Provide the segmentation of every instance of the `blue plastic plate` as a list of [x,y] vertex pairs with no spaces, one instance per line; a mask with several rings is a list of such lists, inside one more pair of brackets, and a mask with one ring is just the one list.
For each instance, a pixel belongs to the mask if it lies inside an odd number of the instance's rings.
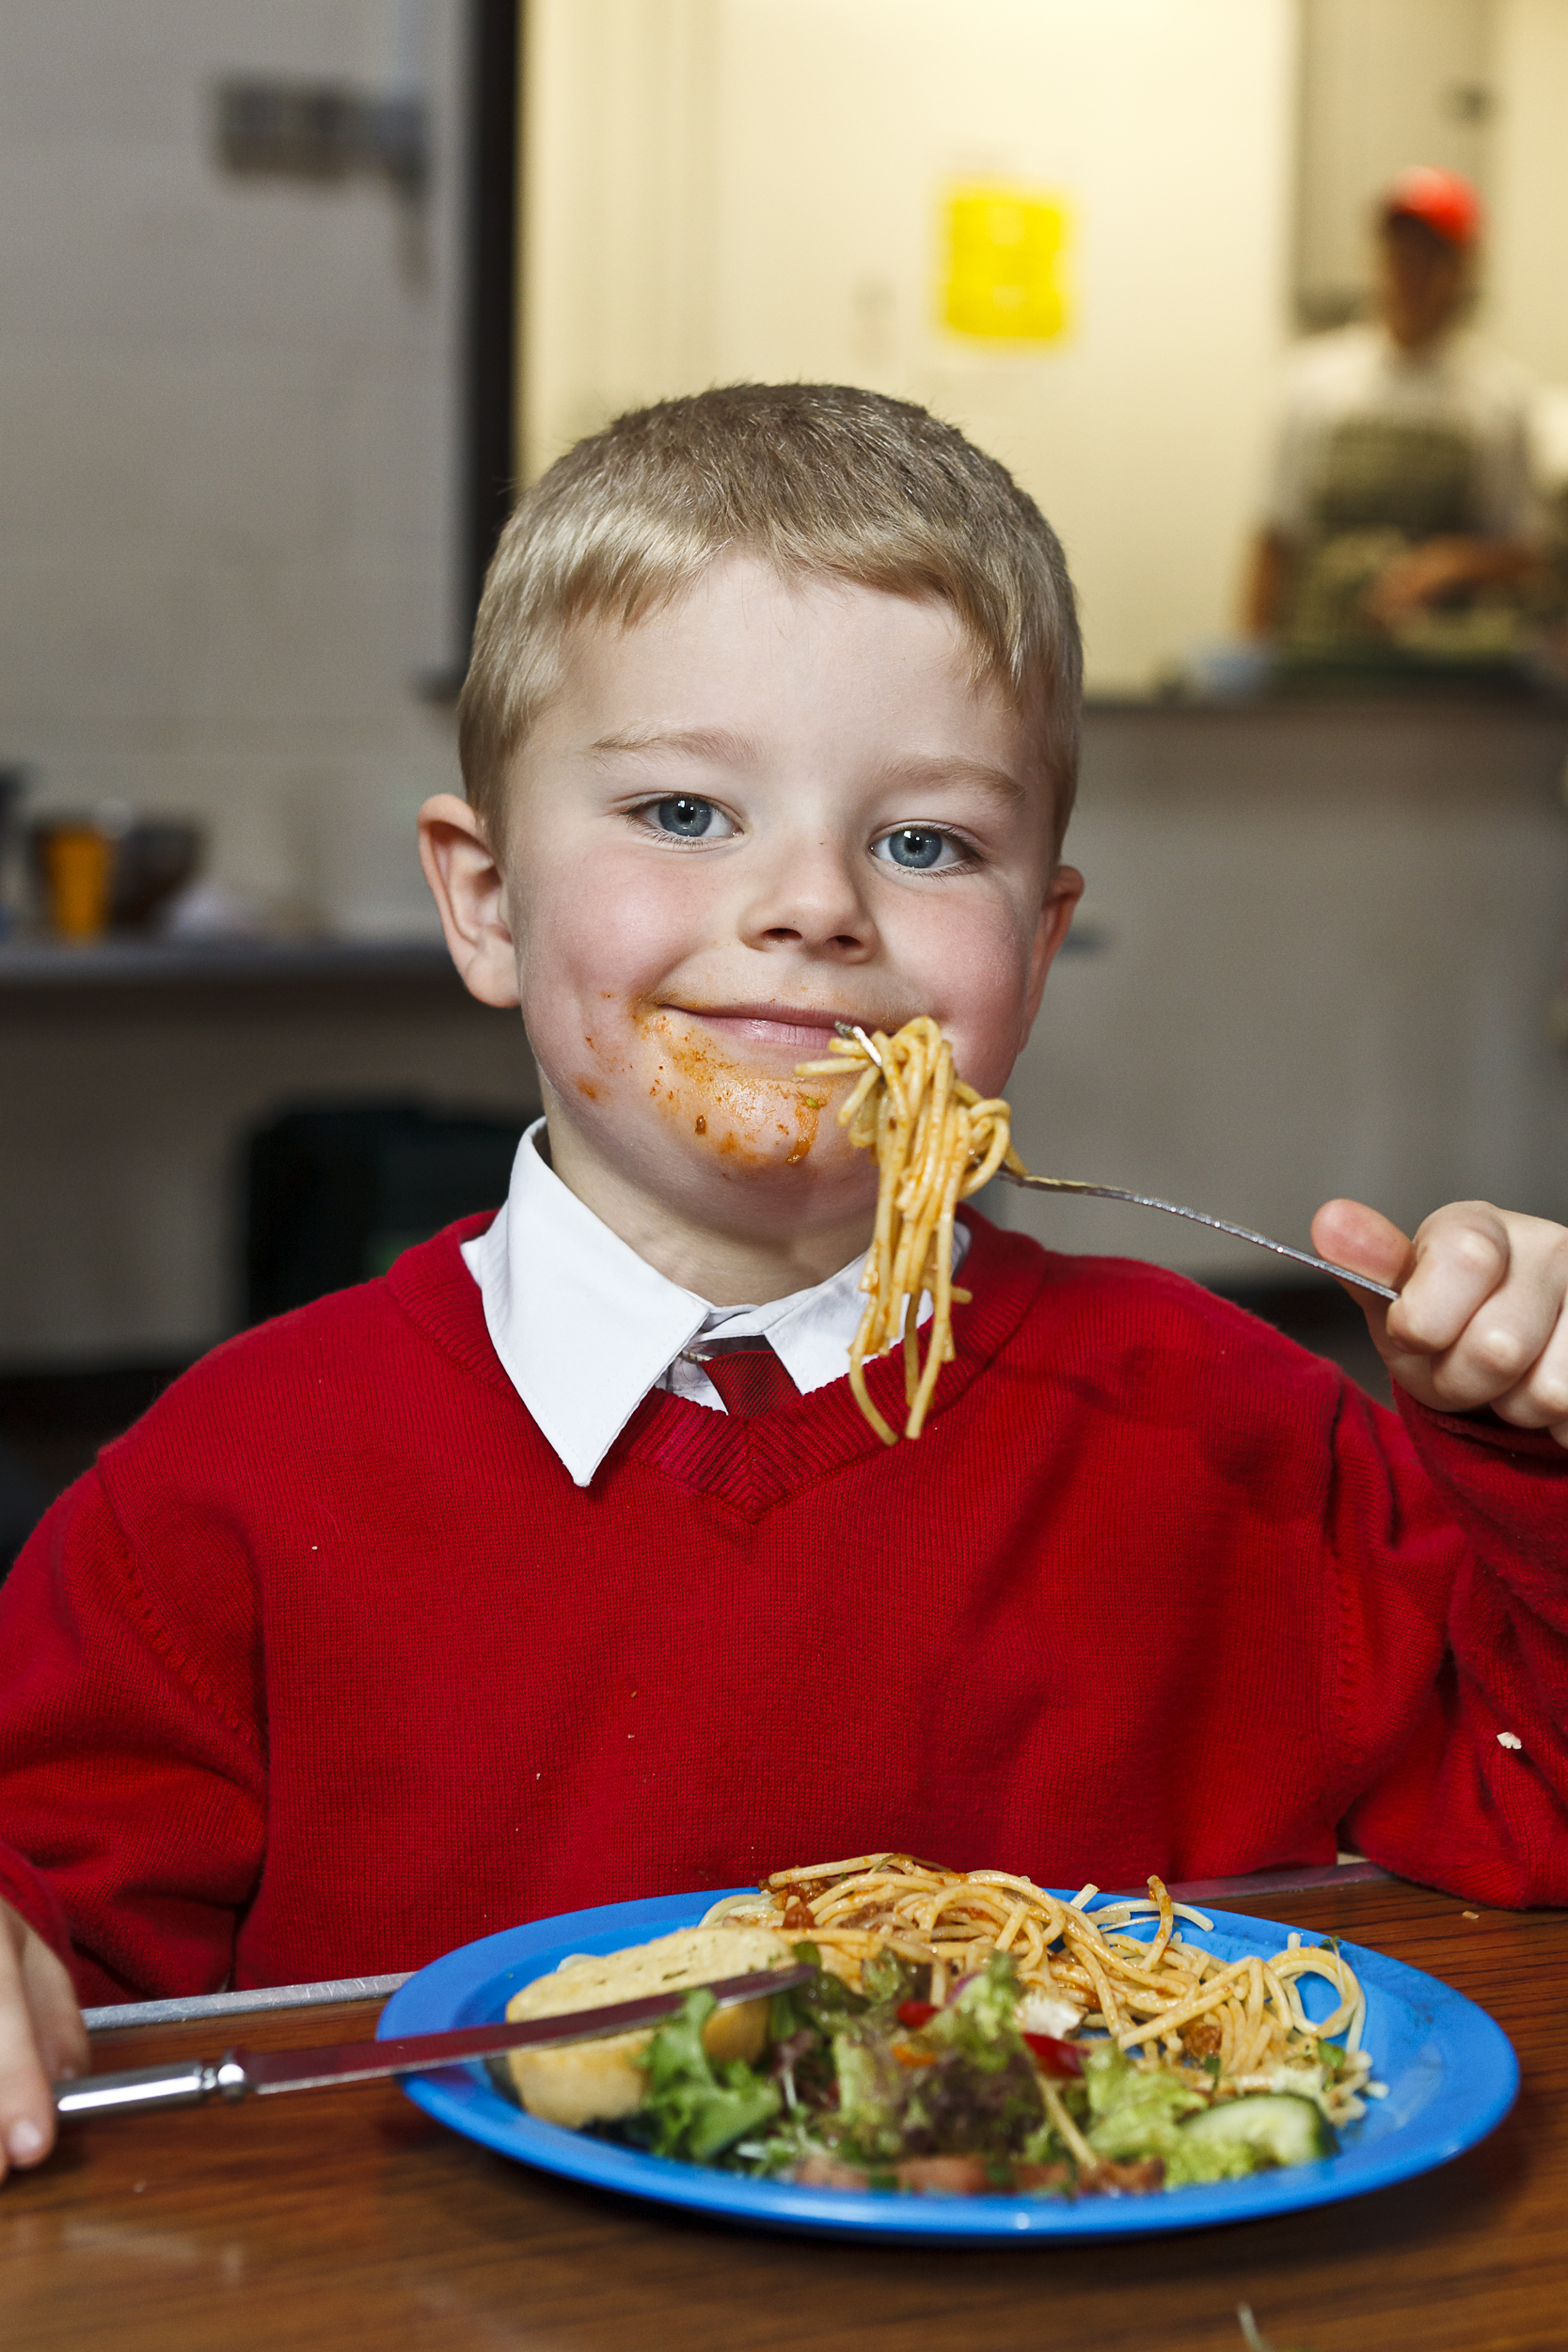
[[[1503,2031],[1475,2005],[1436,1979],[1372,1951],[1347,1943],[1341,1947],[1368,1994],[1367,2038],[1377,2078],[1389,2086],[1330,2159],[1243,2181],[1146,2196],[1089,2199],[1078,2203],[1026,2197],[944,2198],[829,2190],[742,2177],[641,2153],[531,2119],[501,2096],[477,2064],[405,2078],[406,2095],[439,2121],[496,2152],[565,2177],[748,2226],[924,2241],[1069,2240],[1163,2233],[1273,2216],[1365,2194],[1440,2165],[1483,2138],[1509,2111],[1518,2089],[1518,2062]],[[415,1975],[388,2002],[377,2029],[382,2037],[451,2028],[501,2017],[514,1992],[573,1955],[609,1953],[698,1922],[721,1890],[582,1910],[503,1931],[453,1951]],[[1284,1947],[1289,1928],[1241,1915],[1212,1912],[1212,1935],[1183,1924],[1181,1933],[1228,1958]],[[1319,1991],[1325,2014],[1333,1990],[1307,1979],[1302,1987],[1309,2010]]]

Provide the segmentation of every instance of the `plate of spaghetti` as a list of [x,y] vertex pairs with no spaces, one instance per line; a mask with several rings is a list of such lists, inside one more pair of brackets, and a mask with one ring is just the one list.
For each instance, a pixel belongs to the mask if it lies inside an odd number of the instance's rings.
[[[615,1968],[664,1966],[664,1982],[694,1986],[678,2015],[639,2041],[570,2045],[605,2058],[550,2083],[499,2060],[408,2079],[406,2094],[436,2119],[497,2152],[567,2178],[735,2222],[780,2230],[930,2241],[1067,2240],[1188,2230],[1299,2210],[1369,2193],[1440,2165],[1483,2138],[1513,2104],[1519,2074],[1510,2042],[1486,2013],[1436,1979],[1368,1949],[1309,1937],[1283,1924],[1175,1903],[1157,1879],[1137,1900],[1041,1887],[1006,1871],[959,1872],[885,1852],[777,1871],[760,1886],[619,1903],[530,1923],[458,1949],[411,1978],[382,2013],[383,2037],[590,2005]],[[727,2013],[758,2016],[746,2056],[718,2056],[705,1990],[728,1937],[747,1969],[809,1954],[815,1973],[803,1986]],[[674,1976],[673,1954],[690,1948],[694,1973]]]

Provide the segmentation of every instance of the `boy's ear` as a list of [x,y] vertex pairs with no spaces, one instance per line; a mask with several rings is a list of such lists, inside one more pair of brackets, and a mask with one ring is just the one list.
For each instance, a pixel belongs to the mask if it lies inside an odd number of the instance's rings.
[[1050,968],[1069,929],[1073,913],[1085,888],[1085,877],[1075,868],[1059,863],[1053,872],[1040,912],[1031,947],[1030,971],[1023,1040],[1025,1041],[1037,1013]]
[[507,915],[504,877],[491,850],[483,824],[467,802],[451,794],[440,794],[425,802],[418,817],[421,866],[437,905],[449,951],[467,988],[481,1001],[499,1008],[515,1008],[520,1002],[513,936]]

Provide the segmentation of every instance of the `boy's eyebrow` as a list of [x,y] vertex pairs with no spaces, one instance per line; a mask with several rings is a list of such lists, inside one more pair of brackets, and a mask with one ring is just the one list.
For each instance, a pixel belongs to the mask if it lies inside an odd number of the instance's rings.
[[885,772],[888,783],[913,788],[957,784],[974,786],[1015,805],[1028,802],[1033,797],[1027,785],[1009,771],[961,755],[917,755],[891,763]]
[[[588,747],[590,756],[657,753],[717,761],[735,769],[752,764],[756,749],[747,738],[725,728],[664,729],[629,727],[603,736]],[[883,773],[887,784],[912,789],[956,784],[974,786],[1016,806],[1033,798],[1027,785],[1008,771],[958,755],[915,755],[891,762]]]
[[649,753],[673,754],[683,756],[718,761],[733,767],[750,764],[754,756],[754,748],[746,738],[723,728],[661,729],[630,727],[611,732],[588,746],[590,756]]

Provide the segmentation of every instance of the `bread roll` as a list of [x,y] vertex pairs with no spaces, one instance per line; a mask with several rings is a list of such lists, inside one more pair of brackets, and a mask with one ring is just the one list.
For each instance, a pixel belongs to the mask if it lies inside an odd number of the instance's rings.
[[[512,2022],[558,2015],[787,1965],[792,1958],[792,1939],[769,1929],[714,1927],[690,1928],[610,1956],[577,1958],[522,1988],[508,2004],[506,2015]],[[571,2128],[624,2117],[642,2103],[646,2077],[637,2061],[657,2028],[647,2028],[589,2042],[515,2050],[507,2055],[519,2100],[532,2116]],[[768,2004],[767,1996],[715,2012],[705,2028],[704,2043],[711,2059],[756,2059],[765,2045]]]

